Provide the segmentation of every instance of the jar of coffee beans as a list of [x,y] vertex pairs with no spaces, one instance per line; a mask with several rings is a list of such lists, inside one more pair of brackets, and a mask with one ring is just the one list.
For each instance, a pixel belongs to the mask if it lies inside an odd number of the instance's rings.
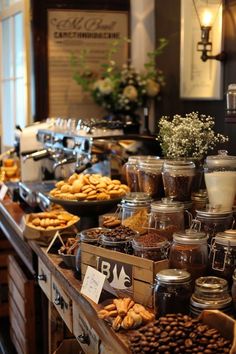
[[102,247],[115,251],[131,254],[133,252],[132,249],[131,242],[134,237],[137,236],[137,232],[136,232],[128,227],[122,225],[118,227],[113,229],[105,229],[103,233],[99,239],[99,242]]
[[138,164],[138,175],[139,187],[140,191],[146,193],[152,197],[154,199],[160,199],[165,196],[164,195],[164,190],[162,176],[163,160],[159,159],[148,159],[144,160],[140,160]]
[[196,317],[204,310],[220,310],[230,315],[231,315],[233,311],[232,302],[232,298],[229,291],[228,282],[224,279],[218,277],[210,276],[205,277],[199,277],[195,282],[195,288],[190,300],[190,312],[192,316]]
[[195,168],[195,164],[191,161],[183,160],[165,160],[164,162],[162,175],[164,187],[165,195],[167,197],[172,197],[174,200],[183,202],[191,200],[191,196],[194,177],[196,172]]
[[193,280],[201,276],[207,275],[208,263],[208,252],[207,235],[194,229],[187,229],[181,232],[177,232],[173,234],[173,242],[170,248],[169,259],[169,264],[170,268],[174,268],[183,269],[187,270],[191,275]]
[[191,277],[190,273],[184,270],[176,269],[164,269],[156,274],[156,281],[154,291],[154,306],[156,317],[164,316],[168,313],[176,313],[189,314],[189,305],[190,299],[192,292],[192,284]]

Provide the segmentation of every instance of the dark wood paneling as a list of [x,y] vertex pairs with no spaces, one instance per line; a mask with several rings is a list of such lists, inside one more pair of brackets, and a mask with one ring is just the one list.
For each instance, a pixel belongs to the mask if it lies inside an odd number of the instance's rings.
[[48,56],[47,47],[47,9],[78,9],[103,10],[126,11],[130,12],[130,0],[62,0],[31,0],[32,16],[31,22],[32,30],[32,42],[33,70],[35,86],[35,114],[34,121],[42,120],[48,117],[49,108],[48,95],[48,69],[47,54]]
[[[180,0],[165,0],[165,2],[161,0],[156,0],[156,38],[165,37],[170,41],[163,54],[158,59],[158,66],[164,71],[166,79],[166,85],[163,91],[161,102],[157,106],[156,115],[158,120],[163,115],[183,114],[198,110],[200,113],[212,115],[216,118],[216,131],[229,135],[230,142],[225,146],[231,154],[236,154],[236,146],[233,142],[236,134],[236,124],[227,124],[224,122],[225,114],[225,97],[221,100],[188,100],[180,99],[179,81],[180,77]],[[224,78],[223,91],[225,94],[228,83],[236,83],[236,72],[235,68],[236,62],[236,0],[226,0],[223,19],[224,35],[224,47],[227,54],[227,59],[224,65]]]

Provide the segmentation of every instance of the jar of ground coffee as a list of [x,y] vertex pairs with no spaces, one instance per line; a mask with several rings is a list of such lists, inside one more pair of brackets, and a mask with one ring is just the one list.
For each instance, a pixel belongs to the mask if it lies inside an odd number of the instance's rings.
[[165,160],[163,166],[163,170],[162,175],[164,187],[165,195],[167,197],[172,197],[174,200],[183,202],[191,200],[191,196],[193,183],[196,172],[195,165],[192,161],[182,160]]
[[156,317],[164,316],[169,313],[176,313],[189,314],[189,305],[190,299],[192,292],[192,286],[191,277],[190,273],[184,270],[176,269],[164,269],[156,274],[156,281],[154,289],[154,308]]
[[208,276],[206,277],[199,277],[195,282],[195,288],[190,300],[190,312],[192,316],[196,317],[204,310],[220,310],[228,314],[232,314],[232,298],[229,291],[228,282],[220,277]]
[[218,276],[227,280],[231,285],[233,273],[236,266],[236,230],[229,230],[225,231],[221,233],[217,233],[215,237],[212,240],[210,252],[210,268],[209,270],[212,275]]
[[158,233],[155,229],[148,229],[145,234],[137,236],[132,240],[133,254],[136,256],[149,259],[156,262],[156,261],[160,261],[166,259],[167,259],[170,244],[167,239],[160,235]]
[[164,195],[164,189],[163,185],[162,174],[163,160],[159,159],[153,159],[150,158],[146,160],[140,160],[138,163],[138,175],[139,187],[140,191],[146,193],[152,197],[154,199],[160,199],[165,196]]
[[205,233],[198,231],[194,229],[188,229],[181,232],[177,232],[173,234],[173,242],[170,248],[169,259],[169,264],[170,268],[174,268],[183,269],[187,270],[191,275],[193,280],[199,277],[207,274],[208,264],[208,250],[207,237]]
[[124,166],[124,167],[126,178],[127,183],[132,193],[133,192],[138,192],[140,191],[139,187],[138,172],[139,161],[146,161],[151,160],[156,161],[161,158],[159,156],[143,155],[136,155],[128,157],[128,160]]
[[162,200],[151,203],[151,211],[149,219],[149,227],[158,230],[159,234],[165,237],[170,241],[172,241],[172,237],[174,232],[186,229],[185,228],[184,213],[184,207],[183,203],[174,201],[170,198],[162,198]]

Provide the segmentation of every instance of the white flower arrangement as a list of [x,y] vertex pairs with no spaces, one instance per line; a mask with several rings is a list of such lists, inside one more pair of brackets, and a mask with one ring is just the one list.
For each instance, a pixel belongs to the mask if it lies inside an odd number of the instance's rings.
[[169,159],[178,158],[186,158],[190,157],[196,160],[201,160],[205,158],[208,152],[214,148],[219,143],[227,142],[229,138],[212,130],[215,124],[214,118],[210,116],[201,115],[197,112],[193,112],[188,114],[183,117],[179,115],[175,115],[171,118],[167,116],[162,116],[158,124],[159,130],[158,139],[164,156]]
[[84,90],[90,93],[95,103],[101,106],[109,112],[116,114],[132,114],[142,107],[146,107],[149,100],[153,100],[159,95],[161,88],[164,84],[164,76],[161,70],[156,67],[156,57],[161,54],[167,43],[167,39],[161,38],[159,41],[159,46],[152,52],[147,53],[147,61],[144,65],[144,70],[139,73],[129,61],[120,68],[113,59],[113,55],[118,49],[120,41],[114,41],[108,55],[107,62],[101,65],[101,73],[93,73],[86,65],[86,53],[81,53],[79,59],[72,55],[71,59],[71,63],[74,70],[73,78]]

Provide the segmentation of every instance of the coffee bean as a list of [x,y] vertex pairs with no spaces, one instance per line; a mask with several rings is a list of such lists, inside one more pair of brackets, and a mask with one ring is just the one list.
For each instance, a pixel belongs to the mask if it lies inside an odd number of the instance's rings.
[[185,343],[185,347],[187,347],[187,348],[192,346],[193,343],[191,339],[186,339],[184,343]]

